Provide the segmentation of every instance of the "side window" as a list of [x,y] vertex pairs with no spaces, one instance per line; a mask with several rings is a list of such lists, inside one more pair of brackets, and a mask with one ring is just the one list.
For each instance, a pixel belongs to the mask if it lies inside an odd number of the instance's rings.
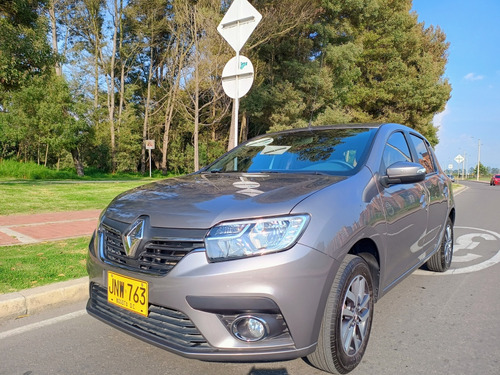
[[384,170],[393,164],[401,161],[406,162],[411,161],[411,154],[408,145],[404,136],[401,132],[396,132],[390,136],[388,140],[384,149],[383,158]]
[[435,165],[432,154],[428,148],[424,140],[421,138],[412,134],[410,136],[411,141],[416,149],[418,158],[418,161],[426,170],[427,175],[436,171]]

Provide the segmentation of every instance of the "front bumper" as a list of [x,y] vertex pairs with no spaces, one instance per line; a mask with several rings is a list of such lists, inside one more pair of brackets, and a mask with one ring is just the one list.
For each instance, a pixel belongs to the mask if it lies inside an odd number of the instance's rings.
[[[106,264],[91,253],[87,265],[90,278],[90,298],[87,305],[88,312],[102,321],[145,341],[186,357],[214,361],[262,361],[285,360],[304,356],[312,352],[315,348],[326,298],[339,263],[322,253],[298,244],[292,248],[283,252],[264,256],[217,263],[209,263],[204,251],[194,251],[185,256],[167,275],[159,277],[123,269]],[[106,291],[107,270],[146,281],[149,285],[149,316],[144,317],[108,303]],[[254,342],[239,341],[228,329],[227,320],[242,314],[256,314],[283,322],[284,328],[280,334]]]

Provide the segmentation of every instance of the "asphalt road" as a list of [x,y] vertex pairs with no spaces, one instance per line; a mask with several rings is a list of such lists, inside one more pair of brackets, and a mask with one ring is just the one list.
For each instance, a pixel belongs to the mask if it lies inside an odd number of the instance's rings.
[[[467,183],[468,188],[456,196],[457,214],[455,233],[455,255],[451,270],[444,274],[436,274],[420,269],[405,280],[376,304],[374,323],[368,348],[363,361],[351,375],[370,374],[500,374],[500,231],[500,188],[478,183]],[[251,363],[245,364],[211,363],[184,359],[119,332],[86,315],[83,302],[34,316],[3,323],[0,327],[0,375],[87,374],[244,375],[282,375],[325,374],[312,368],[301,359],[276,363]]]

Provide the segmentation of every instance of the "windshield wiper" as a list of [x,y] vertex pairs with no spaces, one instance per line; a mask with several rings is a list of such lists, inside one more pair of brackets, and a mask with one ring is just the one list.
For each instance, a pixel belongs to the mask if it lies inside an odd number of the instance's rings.
[[304,174],[321,175],[331,176],[334,174],[330,173],[321,171],[296,171],[296,173]]
[[226,171],[221,168],[218,169],[215,169],[202,171],[199,173],[209,174],[226,173],[237,173],[241,171]]

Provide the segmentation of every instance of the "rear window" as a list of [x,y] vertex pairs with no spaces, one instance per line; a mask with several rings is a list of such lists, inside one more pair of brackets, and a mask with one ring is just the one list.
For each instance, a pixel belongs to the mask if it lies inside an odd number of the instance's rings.
[[205,172],[294,172],[301,173],[321,172],[338,175],[351,175],[357,172],[365,160],[372,141],[377,129],[357,128],[348,129],[344,128],[337,129],[311,129],[299,131],[266,135],[250,141],[229,152],[208,168]]

